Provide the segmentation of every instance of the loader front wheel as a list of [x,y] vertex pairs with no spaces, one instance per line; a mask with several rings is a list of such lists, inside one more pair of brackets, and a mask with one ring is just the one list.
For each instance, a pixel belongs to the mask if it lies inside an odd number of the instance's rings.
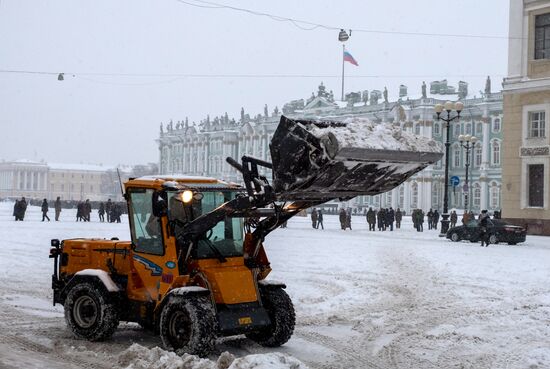
[[119,323],[119,311],[117,302],[109,296],[108,291],[97,283],[89,282],[82,282],[73,286],[68,293],[64,304],[65,320],[76,338],[85,339],[92,341],[100,341],[109,338],[115,331]]
[[166,349],[174,351],[179,355],[186,353],[204,357],[210,353],[214,347],[216,336],[216,320],[211,301],[207,297],[191,296],[172,296],[163,308],[160,319],[160,334],[163,344]]
[[295,325],[295,313],[292,301],[286,292],[281,288],[265,288],[261,290],[262,302],[268,313],[271,323],[269,326],[259,331],[247,334],[248,338],[263,346],[270,347],[277,347],[283,345],[289,340],[293,333]]

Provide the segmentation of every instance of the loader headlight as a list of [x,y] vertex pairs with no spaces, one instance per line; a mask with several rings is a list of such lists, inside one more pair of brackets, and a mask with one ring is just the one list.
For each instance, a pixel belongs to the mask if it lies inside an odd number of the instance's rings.
[[181,199],[183,203],[188,203],[192,201],[193,199],[193,192],[189,190],[186,190],[181,193]]

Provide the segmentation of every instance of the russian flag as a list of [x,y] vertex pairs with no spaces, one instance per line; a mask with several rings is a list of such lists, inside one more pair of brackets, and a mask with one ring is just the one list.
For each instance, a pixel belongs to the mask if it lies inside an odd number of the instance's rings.
[[353,57],[348,51],[344,51],[343,57],[344,59],[344,61],[350,62],[352,64],[356,66],[358,66],[358,64],[356,60]]

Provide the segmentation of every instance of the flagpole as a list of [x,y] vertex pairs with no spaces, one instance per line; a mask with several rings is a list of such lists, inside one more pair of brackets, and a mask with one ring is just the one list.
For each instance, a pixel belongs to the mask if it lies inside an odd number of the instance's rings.
[[345,48],[345,44],[343,44],[342,61],[342,86],[341,101],[344,101],[344,60]]

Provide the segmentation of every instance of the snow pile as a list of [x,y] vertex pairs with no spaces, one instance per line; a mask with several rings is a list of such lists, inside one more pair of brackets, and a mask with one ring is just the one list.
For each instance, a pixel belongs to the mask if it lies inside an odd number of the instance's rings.
[[179,356],[173,352],[166,351],[158,347],[150,349],[135,343],[118,356],[118,365],[126,369],[307,369],[307,367],[297,359],[281,353],[255,354],[236,359],[232,354],[225,352],[220,355],[216,362],[208,359],[202,359],[196,356],[186,354]]
[[378,150],[388,150],[442,153],[442,146],[437,142],[427,137],[416,135],[409,132],[403,131],[401,127],[393,125],[389,123],[374,123],[364,118],[351,118],[344,120],[345,126],[321,128],[311,124],[307,128],[312,134],[319,138],[331,132],[336,137],[341,148],[362,148]]

